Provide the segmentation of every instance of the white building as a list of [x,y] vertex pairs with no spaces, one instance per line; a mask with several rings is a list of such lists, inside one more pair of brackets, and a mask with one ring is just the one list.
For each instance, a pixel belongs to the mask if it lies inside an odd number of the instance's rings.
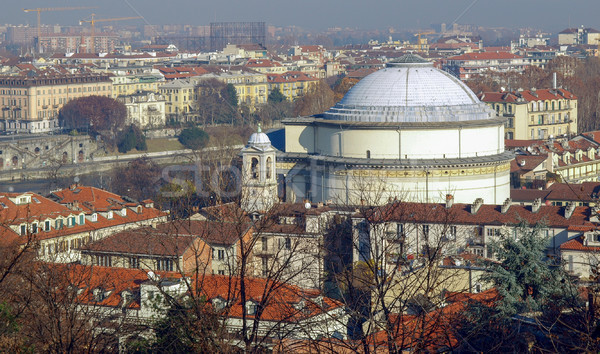
[[165,105],[166,101],[162,95],[158,95],[150,92],[141,92],[127,96],[120,96],[119,99],[125,104],[127,111],[126,125],[135,124],[141,129],[150,128],[164,127],[166,123],[166,118]]
[[286,201],[308,199],[314,202],[331,200],[335,203],[353,204],[386,202],[390,198],[419,202],[439,202],[445,200],[446,194],[452,194],[457,202],[469,203],[478,198],[483,198],[485,203],[500,204],[509,197],[509,171],[513,154],[504,150],[504,119],[483,104],[468,87],[451,75],[433,67],[432,63],[414,55],[407,55],[366,77],[354,86],[341,101],[322,115],[289,119],[285,120],[285,141],[280,148],[284,152],[277,154],[277,174]]

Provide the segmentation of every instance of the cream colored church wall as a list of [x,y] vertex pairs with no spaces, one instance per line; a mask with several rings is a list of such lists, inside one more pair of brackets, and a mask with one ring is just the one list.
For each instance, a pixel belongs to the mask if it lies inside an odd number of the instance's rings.
[[462,129],[461,136],[461,157],[469,157],[491,155],[502,153],[504,150],[504,128],[502,124],[498,126],[490,127],[481,127],[466,129]]
[[[369,150],[371,158],[403,159],[408,158],[426,159],[431,158],[451,158],[480,156],[497,154],[503,152],[504,127],[500,124],[494,126],[482,127],[468,127],[449,129],[407,129],[403,130],[377,129],[366,130],[358,129],[343,129],[327,127],[316,127],[316,152],[323,155],[332,156],[340,156],[352,158],[366,158]],[[292,147],[296,143],[286,141],[286,146]],[[286,132],[286,139],[294,137]],[[305,152],[305,150],[294,150],[291,152]]]
[[502,204],[510,194],[510,185],[509,170],[499,172],[464,176],[436,177],[431,176],[427,178],[423,176],[407,178],[399,177],[367,176],[366,170],[363,176],[330,175],[323,178],[317,178],[315,201],[322,200],[332,200],[339,203],[360,204],[362,199],[365,202],[374,204],[385,203],[391,198],[415,202],[444,202],[446,194],[452,194],[457,203],[471,203],[478,198],[483,198],[485,204]]
[[289,125],[285,127],[285,146],[286,152],[309,153],[315,153],[314,139],[315,129],[311,126],[293,125]]

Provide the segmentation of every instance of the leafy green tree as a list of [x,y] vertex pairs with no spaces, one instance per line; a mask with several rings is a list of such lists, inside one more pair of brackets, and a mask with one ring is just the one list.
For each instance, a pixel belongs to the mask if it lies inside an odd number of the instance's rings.
[[285,101],[286,99],[285,97],[277,87],[271,91],[268,96],[268,102],[273,103],[279,103]]
[[205,131],[197,127],[193,127],[191,128],[183,129],[178,138],[179,142],[187,148],[189,149],[196,150],[204,148],[208,143],[210,137]]

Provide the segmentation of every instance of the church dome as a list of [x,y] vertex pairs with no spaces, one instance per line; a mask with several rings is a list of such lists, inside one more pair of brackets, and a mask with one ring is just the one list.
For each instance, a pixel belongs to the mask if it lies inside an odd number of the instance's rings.
[[425,60],[418,55],[408,54],[396,61],[390,63],[384,68],[367,76],[358,82],[344,97],[341,101],[324,113],[326,119],[363,122],[391,122],[422,123],[470,121],[496,118],[495,112],[482,103],[466,85],[450,74],[439,69],[433,67],[433,63]]
[[260,150],[264,150],[268,148],[271,148],[271,142],[267,134],[263,132],[262,131],[260,124],[258,126],[257,132],[253,133],[250,137],[247,143],[247,147],[252,147],[256,148]]

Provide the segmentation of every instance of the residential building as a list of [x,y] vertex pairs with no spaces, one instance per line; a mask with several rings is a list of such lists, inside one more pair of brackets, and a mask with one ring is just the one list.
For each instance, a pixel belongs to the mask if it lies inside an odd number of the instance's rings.
[[0,217],[4,226],[0,233],[4,244],[25,244],[33,241],[39,259],[56,262],[71,262],[80,260],[79,248],[92,241],[97,240],[124,229],[166,221],[166,214],[154,208],[152,203],[127,202],[120,197],[108,192],[90,187],[74,186],[70,189],[54,192],[50,199],[34,193],[0,193]]
[[209,73],[198,77],[198,82],[200,83],[205,80],[215,79],[224,83],[233,85],[236,91],[238,100],[238,104],[243,104],[247,105],[251,112],[255,111],[258,106],[267,102],[269,87],[267,80],[267,75],[260,73],[242,70],[237,71],[230,71]]
[[160,95],[150,92],[140,92],[125,96],[119,96],[117,99],[125,104],[127,111],[126,125],[133,124],[137,125],[141,129],[164,127],[166,124],[166,100]]
[[286,72],[287,68],[280,63],[279,62],[266,59],[251,59],[246,63],[245,67],[261,73],[268,74],[281,74]]
[[82,258],[82,264],[93,265],[142,269],[156,271],[174,271],[189,274],[211,274],[232,275],[237,274],[242,242],[250,242],[252,231],[249,224],[237,224],[193,219],[168,222],[147,227],[123,231],[89,244],[81,248]]
[[49,132],[59,129],[58,112],[67,102],[77,98],[94,95],[112,97],[112,83],[108,74],[82,73],[73,74],[63,68],[56,68],[52,70],[37,70],[33,68],[29,70],[24,70],[18,75],[6,75],[0,76],[0,131],[12,131],[36,133],[43,132]]
[[197,115],[197,103],[198,99],[197,86],[197,81],[190,79],[176,79],[163,85],[159,86],[159,94],[165,98],[166,113],[167,119],[171,119],[179,122],[194,121]]
[[237,58],[262,59],[266,59],[268,55],[267,49],[261,44],[227,44],[223,50],[223,54],[229,56]]
[[558,45],[596,45],[600,44],[600,31],[592,28],[585,28],[582,26],[578,28],[569,28],[565,29],[558,34]]
[[[511,173],[513,176],[513,182],[517,182],[515,179],[517,175],[525,178],[524,182],[522,178],[520,183],[531,181],[531,179],[538,180],[544,180],[544,169],[549,173],[559,175],[561,180],[566,183],[596,182],[600,180],[600,144],[596,142],[588,136],[584,135],[580,135],[570,140],[554,141],[554,140],[539,143],[533,142],[527,146],[516,150],[517,154],[516,161],[511,164]],[[513,183],[513,187],[518,187],[520,184]],[[535,170],[533,174],[527,172],[530,170]]]
[[[65,274],[76,274],[79,290],[83,295],[78,298],[81,306],[99,307],[105,310],[94,312],[117,321],[134,325],[146,325],[164,315],[171,304],[158,294],[168,293],[176,302],[192,290],[197,298],[204,298],[223,322],[227,331],[233,334],[239,334],[243,327],[243,320],[248,324],[258,326],[258,335],[279,338],[293,337],[300,339],[335,338],[346,339],[349,316],[345,307],[338,301],[324,296],[318,291],[310,291],[280,282],[258,278],[215,275],[190,275],[184,278],[184,274],[177,272],[146,272],[145,270],[71,264],[53,266],[65,268]],[[244,293],[240,290],[243,281]]]
[[269,86],[269,92],[270,92],[277,88],[286,98],[287,100],[292,101],[302,96],[309,91],[319,83],[319,79],[300,72],[289,71],[283,74],[271,74],[267,75],[267,78]]
[[110,77],[112,84],[112,97],[116,99],[118,97],[132,95],[138,92],[142,91],[158,93],[160,85],[164,85],[165,81],[162,75],[158,74],[145,73],[143,74],[121,75],[118,74]]
[[[47,53],[67,53],[86,52],[90,52],[92,45],[91,41],[92,39],[89,35],[52,33],[53,34],[46,34],[41,36],[39,42],[42,52]],[[111,33],[95,33],[93,39],[95,48],[94,53],[111,53],[115,51],[115,47],[119,44],[120,38],[118,35]]]
[[572,238],[560,246],[560,254],[566,270],[571,274],[580,278],[581,280],[595,282],[598,276],[600,261],[600,230],[597,225],[573,226],[569,229],[573,234],[578,235]]
[[529,65],[528,61],[518,55],[507,52],[482,52],[480,53],[465,53],[457,56],[453,56],[442,60],[442,69],[462,80],[469,80],[476,74],[483,74],[489,71],[494,72],[521,72]]
[[553,137],[569,137],[577,134],[577,107],[578,99],[573,93],[561,88],[553,88],[551,89],[537,89],[508,92],[485,92],[478,95],[479,99],[494,109],[498,115],[506,118],[505,131],[505,138],[518,140],[537,139],[543,140]]
[[488,258],[495,258],[489,245],[497,240],[500,234],[513,235],[522,222],[530,228],[542,223],[543,227],[542,231],[548,238],[548,255],[558,255],[559,247],[573,236],[567,229],[573,225],[584,225],[590,222],[591,207],[576,207],[573,203],[563,207],[542,205],[541,200],[537,200],[530,206],[513,205],[509,197],[501,206],[484,204],[480,198],[469,205],[455,203],[450,195],[445,204],[392,202],[367,214],[359,213],[352,216],[353,232],[353,261],[381,260],[383,268],[401,266],[407,269],[414,268],[420,264],[419,258],[424,257],[433,248],[446,255],[459,255],[465,252]]

